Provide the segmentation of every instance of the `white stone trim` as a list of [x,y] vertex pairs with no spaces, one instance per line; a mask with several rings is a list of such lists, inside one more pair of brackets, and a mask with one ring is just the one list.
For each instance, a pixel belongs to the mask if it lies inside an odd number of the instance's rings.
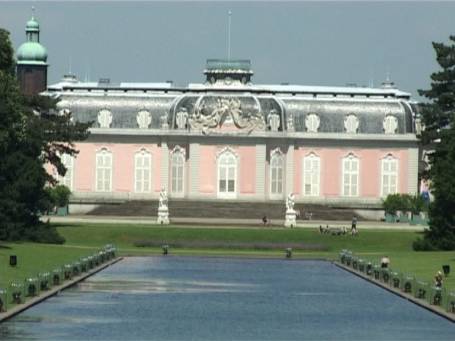
[[418,158],[419,160],[418,153],[418,148],[409,148],[408,151],[408,184],[408,192],[409,194],[413,194],[418,193]]
[[199,192],[200,160],[200,144],[196,143],[190,143],[189,148],[189,159],[190,175],[188,180],[189,184],[189,193],[191,197],[196,196]]
[[161,178],[161,185],[160,187],[165,189],[168,190],[169,188],[169,150],[167,142],[162,141],[161,144]]
[[[243,138],[253,141],[254,138],[280,139],[281,140],[286,139],[313,140],[317,141],[324,140],[335,140],[345,143],[351,141],[377,141],[381,142],[385,141],[396,142],[409,142],[417,144],[419,140],[414,133],[398,134],[367,134],[363,133],[351,134],[329,133],[317,132],[319,133],[281,131],[277,132],[263,131],[256,130],[248,134],[237,131],[222,131],[219,134],[213,130],[209,136],[223,138],[232,138],[236,139]],[[113,128],[108,129],[96,128],[89,128],[90,133],[94,135],[110,135],[155,136],[159,137],[163,136],[167,137],[174,136],[189,138],[187,137],[207,137],[202,132],[173,129],[165,130],[156,128],[152,129]]]
[[265,192],[266,172],[266,149],[267,149],[265,144],[256,144],[256,182],[255,191],[256,195],[265,198]]
[[286,153],[285,170],[285,174],[286,174],[284,187],[285,189],[285,194],[293,193],[294,191],[294,144],[289,144]]

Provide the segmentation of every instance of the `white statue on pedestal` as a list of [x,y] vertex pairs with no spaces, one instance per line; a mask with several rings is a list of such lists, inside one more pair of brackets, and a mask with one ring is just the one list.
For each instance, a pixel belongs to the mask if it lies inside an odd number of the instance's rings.
[[157,223],[160,224],[169,224],[169,218],[168,201],[168,197],[165,188],[162,188],[160,192],[159,199],[158,216]]
[[294,193],[291,192],[287,197],[286,200],[286,208],[285,223],[285,227],[291,227],[291,228],[296,226],[296,219],[297,213],[294,209],[295,199]]

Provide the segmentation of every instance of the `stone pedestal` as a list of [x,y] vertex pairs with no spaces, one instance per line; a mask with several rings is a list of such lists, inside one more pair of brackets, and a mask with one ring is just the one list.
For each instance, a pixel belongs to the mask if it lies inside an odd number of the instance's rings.
[[169,218],[169,212],[168,207],[159,207],[158,210],[158,216],[157,223],[160,224],[166,225],[170,223]]
[[290,228],[296,227],[296,221],[297,213],[296,211],[292,209],[288,209],[286,212],[285,219],[285,227],[292,227]]

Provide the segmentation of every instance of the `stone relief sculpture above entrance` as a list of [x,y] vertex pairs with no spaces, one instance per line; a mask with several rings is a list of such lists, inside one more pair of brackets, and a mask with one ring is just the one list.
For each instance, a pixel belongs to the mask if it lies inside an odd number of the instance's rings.
[[189,117],[188,121],[191,129],[194,130],[200,130],[205,134],[209,134],[215,129],[222,126],[225,121],[232,121],[237,128],[248,133],[249,133],[255,130],[265,130],[266,123],[257,103],[256,108],[244,108],[240,99],[235,97],[217,97],[213,103],[213,99],[208,99],[203,96],[196,101],[193,113]]

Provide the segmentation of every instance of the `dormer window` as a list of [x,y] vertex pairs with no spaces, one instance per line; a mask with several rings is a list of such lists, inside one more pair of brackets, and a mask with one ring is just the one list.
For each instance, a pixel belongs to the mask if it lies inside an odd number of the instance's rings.
[[141,129],[147,129],[149,126],[151,122],[151,116],[149,112],[145,110],[140,110],[137,115],[137,119],[138,127]]
[[357,116],[353,114],[350,114],[346,116],[344,121],[344,125],[346,132],[352,134],[356,134],[358,130],[359,124],[359,122]]
[[305,119],[305,124],[307,132],[315,133],[319,131],[318,130],[320,124],[320,120],[318,115],[313,113],[312,114],[308,114]]
[[98,114],[98,121],[100,128],[110,128],[110,126],[112,122],[112,114],[109,110],[103,109]]
[[396,117],[392,115],[388,115],[384,118],[383,125],[383,126],[385,134],[395,134],[397,130],[398,126],[398,121]]

